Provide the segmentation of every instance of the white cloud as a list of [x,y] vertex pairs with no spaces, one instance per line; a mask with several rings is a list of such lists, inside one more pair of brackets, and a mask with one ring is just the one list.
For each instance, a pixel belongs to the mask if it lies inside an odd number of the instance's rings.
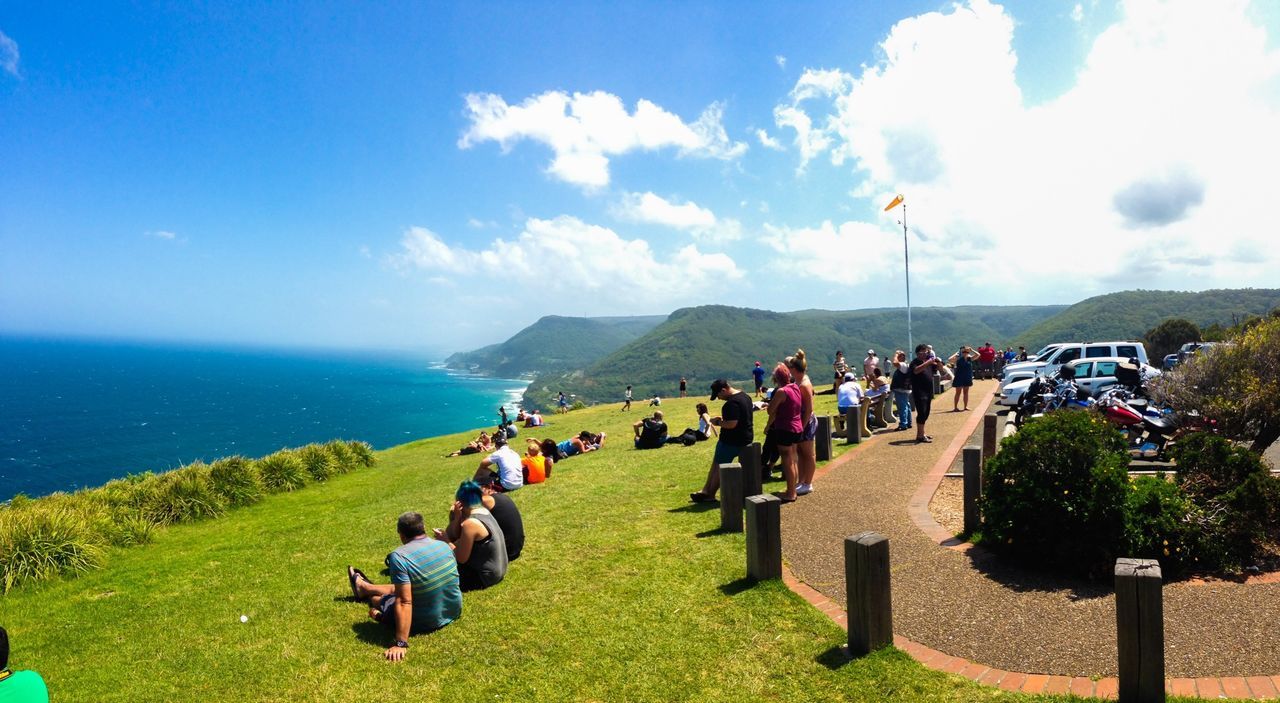
[[497,239],[481,250],[449,245],[428,228],[412,227],[403,234],[401,252],[391,260],[399,268],[421,270],[434,277],[489,281],[495,285],[532,286],[540,309],[580,309],[586,304],[597,314],[625,310],[654,310],[660,306],[687,301],[690,297],[718,289],[725,281],[739,279],[744,275],[726,254],[700,252],[694,244],[685,246],[664,259],[659,258],[644,239],[625,239],[609,228],[592,225],[567,215],[551,219],[528,219],[522,232],[512,241]]
[[693,202],[675,203],[651,192],[624,194],[621,200],[611,208],[612,215],[623,221],[653,224],[688,231],[701,241],[720,244],[741,239],[742,229],[739,221],[727,218],[719,218],[710,210],[702,207]]
[[693,123],[686,123],[679,117],[643,98],[629,114],[620,97],[602,91],[568,94],[556,90],[528,98],[518,105],[510,105],[500,96],[492,94],[470,94],[466,96],[466,109],[470,127],[459,141],[459,147],[465,149],[486,141],[496,141],[505,152],[515,143],[525,139],[541,142],[553,150],[554,156],[546,171],[551,175],[565,182],[589,188],[603,187],[609,183],[609,158],[633,151],[675,147],[680,155],[730,160],[738,157],[748,149],[746,143],[730,141],[722,125],[723,106],[713,102]]
[[1072,20],[1077,23],[1082,23],[1084,16],[1084,9],[1082,3],[1076,3],[1073,8],[1070,15]]
[[814,228],[794,228],[765,225],[766,234],[760,240],[780,255],[770,260],[769,270],[791,272],[803,277],[851,287],[890,273],[883,265],[883,260],[878,253],[892,236],[876,225],[852,221],[835,226],[830,220]]
[[[1272,171],[1280,156],[1274,125],[1280,124],[1280,51],[1269,48],[1266,29],[1255,24],[1244,0],[1219,2],[1132,0],[1122,3],[1120,19],[1095,37],[1074,84],[1046,104],[1026,105],[1016,80],[1015,19],[987,0],[972,1],[900,21],[880,45],[882,60],[849,76],[836,70],[806,71],[774,113],[778,126],[795,130],[801,169],[819,157],[854,168],[852,192],[878,211],[896,192],[906,193],[912,229],[923,238],[912,243],[912,270],[935,280],[972,279],[973,260],[1005,272],[1003,284],[1015,297],[1032,292],[1065,300],[1118,284],[1188,288],[1265,284],[1278,259],[1272,250],[1258,249],[1248,265],[1236,261],[1244,240],[1269,224],[1270,213],[1247,205],[1271,202]],[[1012,253],[1058,248],[1090,253],[1088,266],[1078,268],[1071,281],[1017,274]]]
[[775,55],[774,59],[779,68],[785,69],[787,61],[786,57],[782,55]]
[[10,74],[15,77],[20,77],[19,65],[20,57],[18,44],[12,39],[0,31],[0,69]]
[[177,239],[176,233],[170,231],[160,230],[155,231],[149,231],[144,234],[147,236],[153,238],[169,241]]
[[776,139],[771,136],[763,129],[757,129],[755,133],[761,145],[767,148],[778,151],[783,151],[785,147]]

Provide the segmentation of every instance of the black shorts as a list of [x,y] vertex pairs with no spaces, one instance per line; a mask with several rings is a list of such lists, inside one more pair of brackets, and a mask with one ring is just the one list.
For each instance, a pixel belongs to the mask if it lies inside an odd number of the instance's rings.
[[802,432],[794,432],[787,430],[772,428],[766,434],[766,441],[772,440],[774,444],[780,447],[789,447],[800,443],[804,441]]

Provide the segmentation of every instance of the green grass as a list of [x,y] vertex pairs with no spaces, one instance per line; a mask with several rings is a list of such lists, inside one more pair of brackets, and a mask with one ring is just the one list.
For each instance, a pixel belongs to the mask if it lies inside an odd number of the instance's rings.
[[[456,483],[473,472],[479,457],[438,458],[463,443],[467,434],[421,441],[381,452],[375,468],[333,475],[304,491],[275,494],[216,519],[156,530],[150,544],[111,551],[105,569],[19,587],[0,599],[0,621],[11,631],[14,667],[39,670],[57,701],[362,701],[396,699],[427,701],[727,701],[898,700],[902,701],[1071,700],[1067,697],[1016,696],[923,668],[895,649],[848,662],[838,653],[845,633],[779,583],[746,584],[743,536],[716,534],[718,510],[687,504],[687,494],[700,486],[709,463],[712,443],[639,452],[631,450],[629,424],[645,414],[638,410],[620,414],[616,405],[552,417],[538,434],[562,439],[585,428],[610,432],[607,449],[560,463],[547,483],[516,492],[528,532],[525,550],[502,585],[466,596],[463,619],[434,634],[412,638],[408,661],[389,665],[381,656],[390,639],[350,598],[343,569],[350,562],[375,575],[395,541],[394,518],[408,508],[422,511],[431,525],[442,526]],[[663,403],[673,430],[690,423],[696,398]],[[834,395],[819,398],[820,412],[834,405]]]

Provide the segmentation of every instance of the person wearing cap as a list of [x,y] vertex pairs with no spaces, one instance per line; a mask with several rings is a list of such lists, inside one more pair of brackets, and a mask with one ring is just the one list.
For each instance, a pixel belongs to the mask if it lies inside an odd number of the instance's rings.
[[10,647],[7,631],[0,626],[0,700],[16,703],[48,703],[49,699],[46,684],[39,674],[31,670],[13,671],[8,669]]
[[479,466],[474,476],[475,481],[480,482],[491,477],[496,480],[502,490],[511,491],[518,489],[523,486],[523,467],[520,456],[508,446],[507,438],[503,433],[499,433],[494,436],[493,440],[496,450],[480,462]]
[[880,362],[873,349],[869,349],[862,363],[864,373],[864,377],[870,377],[872,374],[872,370],[881,365]]
[[843,376],[842,383],[837,390],[837,403],[839,413],[843,416],[851,409],[859,407],[864,394],[861,385],[856,379],[852,372],[846,372]]
[[756,361],[752,372],[755,384],[755,394],[757,397],[761,396],[763,387],[763,381],[766,373],[760,361]]
[[710,399],[725,401],[720,416],[711,418],[711,423],[721,429],[706,482],[702,490],[690,494],[691,502],[708,502],[714,500],[719,488],[719,465],[732,462],[740,457],[745,448],[754,441],[753,408],[751,398],[744,392],[735,388],[725,379],[717,379],[710,386]]

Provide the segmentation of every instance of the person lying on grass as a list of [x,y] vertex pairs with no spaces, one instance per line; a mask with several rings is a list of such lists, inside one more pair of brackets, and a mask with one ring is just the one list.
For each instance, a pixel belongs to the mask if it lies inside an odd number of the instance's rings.
[[473,478],[477,482],[491,478],[496,479],[501,490],[512,491],[519,489],[523,484],[523,469],[520,456],[507,445],[507,438],[504,434],[500,433],[493,437],[493,443],[496,448],[494,452],[481,461]]
[[446,458],[478,453],[492,451],[493,447],[492,441],[487,432],[481,431],[476,439],[470,442],[466,445],[450,454],[446,455]]
[[439,629],[459,618],[463,612],[458,568],[452,553],[443,543],[427,537],[422,516],[416,512],[405,512],[398,518],[396,528],[402,545],[387,555],[386,561],[392,584],[373,584],[361,570],[347,566],[349,583],[355,600],[369,603],[369,617],[392,629],[395,643],[384,653],[388,660],[400,662],[407,654],[409,636]]
[[509,561],[504,534],[494,516],[484,505],[481,485],[472,479],[461,483],[455,495],[455,500],[449,512],[449,526],[444,530],[436,529],[434,533],[437,540],[447,543],[453,550],[457,565],[461,589],[465,591],[484,589],[501,582],[505,576]]

